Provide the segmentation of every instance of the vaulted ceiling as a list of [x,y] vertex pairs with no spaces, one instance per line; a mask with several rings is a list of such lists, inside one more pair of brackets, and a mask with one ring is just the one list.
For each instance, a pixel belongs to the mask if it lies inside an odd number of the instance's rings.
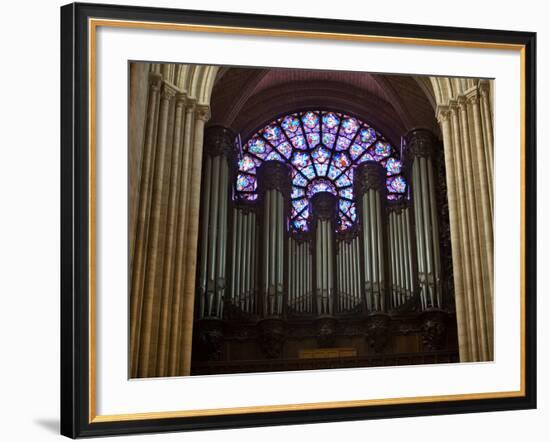
[[231,128],[245,139],[274,117],[289,112],[308,108],[333,109],[354,114],[370,124],[380,131],[395,144],[399,144],[400,137],[413,128],[421,127],[428,128],[439,136],[439,129],[435,116],[433,95],[429,81],[423,78],[401,75],[374,74],[348,71],[328,71],[280,69],[222,68],[218,73],[211,97],[211,125],[218,124]]

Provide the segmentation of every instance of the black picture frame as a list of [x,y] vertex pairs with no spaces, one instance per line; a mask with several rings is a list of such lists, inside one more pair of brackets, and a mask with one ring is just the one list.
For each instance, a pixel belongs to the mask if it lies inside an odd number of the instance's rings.
[[[526,32],[335,20],[183,10],[174,9],[86,4],[69,4],[61,8],[61,287],[61,434],[72,438],[109,435],[310,423],[492,411],[536,408],[536,194],[536,33]],[[90,192],[88,177],[89,169],[88,142],[89,136],[88,21],[90,17],[99,18],[167,23],[181,23],[263,29],[276,29],[325,33],[336,33],[521,45],[524,49],[525,113],[524,210],[525,253],[523,257],[525,269],[524,289],[525,293],[524,396],[416,403],[409,403],[309,410],[265,412],[212,416],[159,418],[95,422],[90,417],[89,324],[89,265],[90,247],[88,233],[90,220],[89,205]]]

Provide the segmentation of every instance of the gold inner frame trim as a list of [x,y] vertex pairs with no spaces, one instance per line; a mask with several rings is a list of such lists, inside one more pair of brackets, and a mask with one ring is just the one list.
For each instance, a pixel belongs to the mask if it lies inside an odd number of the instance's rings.
[[[423,403],[432,402],[509,398],[525,396],[525,194],[525,107],[525,46],[518,44],[503,44],[499,43],[366,35],[304,31],[170,23],[148,22],[89,18],[88,22],[89,48],[88,58],[89,74],[88,84],[89,88],[89,230],[89,412],[89,423],[125,421],[240,414],[323,409]],[[106,27],[180,31],[225,34],[301,38],[378,43],[489,49],[519,51],[520,55],[520,188],[521,223],[520,228],[520,389],[516,391],[459,394],[325,402],[221,408],[103,415],[96,415],[96,286],[95,282],[96,270],[96,93],[96,31],[99,26]]]

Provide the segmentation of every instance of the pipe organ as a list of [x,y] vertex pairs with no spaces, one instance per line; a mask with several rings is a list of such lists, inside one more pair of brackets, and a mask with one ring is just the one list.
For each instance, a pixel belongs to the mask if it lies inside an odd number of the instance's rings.
[[284,253],[286,246],[286,234],[285,230],[286,218],[285,201],[288,201],[290,184],[287,167],[281,163],[273,161],[268,161],[261,166],[259,173],[259,179],[263,203],[262,262],[262,285],[263,315],[268,317],[273,316],[281,316],[283,312],[284,284]]
[[231,266],[232,278],[230,298],[231,303],[237,306],[243,311],[258,314],[258,300],[256,295],[257,279],[257,224],[256,213],[254,210],[243,208],[233,208],[233,230],[231,244]]
[[364,292],[368,311],[386,311],[385,271],[385,248],[383,242],[385,225],[382,221],[382,206],[385,194],[385,170],[379,163],[367,162],[358,167],[356,174],[355,187],[355,192],[360,203],[362,227],[363,246],[364,284]]
[[352,190],[358,216],[352,227],[344,231],[338,221],[339,195],[327,185],[307,198],[307,222],[310,229],[293,233],[289,227],[292,193],[291,169],[285,162],[275,158],[254,165],[257,169],[257,181],[253,184],[257,196],[248,200],[238,199],[234,189],[239,152],[234,146],[234,136],[230,130],[220,127],[209,127],[204,151],[199,250],[197,319],[257,318],[326,317],[342,315],[389,314],[409,306],[417,311],[446,308],[442,291],[438,219],[436,203],[436,184],[431,155],[434,144],[433,136],[427,130],[415,130],[407,135],[404,166],[412,191],[412,198],[387,199],[388,177],[383,163],[370,160],[354,166]]
[[288,245],[288,304],[289,312],[297,315],[304,314],[314,314],[314,299],[312,287],[312,274],[313,269],[312,262],[312,255],[310,242],[306,239],[301,239],[289,238]]
[[413,272],[412,250],[410,232],[410,217],[407,203],[397,202],[388,206],[388,249],[390,257],[389,261],[391,278],[391,302],[393,308],[397,308],[409,301],[413,294],[415,285],[414,281]]
[[420,297],[422,308],[442,308],[440,261],[439,233],[437,216],[436,195],[432,158],[434,144],[432,134],[426,130],[418,129],[409,133],[407,137],[407,150],[412,163],[412,184],[414,215],[416,230],[418,265],[418,280],[420,287]]
[[331,193],[325,192],[320,192],[313,196],[310,203],[313,207],[313,224],[315,232],[315,272],[316,276],[315,280],[316,298],[316,313],[319,315],[332,315],[334,312],[335,289],[334,241],[334,219],[336,203],[336,198]]
[[233,135],[228,129],[210,131],[204,151],[203,184],[203,190],[201,194],[201,249],[198,284],[199,298],[199,317],[222,317],[226,286],[226,259],[229,191],[229,162],[232,157],[233,145]]
[[361,252],[360,237],[356,234],[350,239],[342,238],[338,240],[337,265],[337,284],[338,302],[337,309],[338,313],[360,313],[363,309],[363,301],[361,285]]

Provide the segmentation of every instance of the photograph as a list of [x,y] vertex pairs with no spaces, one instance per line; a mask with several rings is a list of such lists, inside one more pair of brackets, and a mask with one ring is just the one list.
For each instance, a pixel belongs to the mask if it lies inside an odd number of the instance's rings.
[[[493,139],[493,79],[347,71],[128,61],[128,198],[129,378],[224,374],[493,361]],[[193,82],[209,84],[211,93],[201,101],[187,96]]]

